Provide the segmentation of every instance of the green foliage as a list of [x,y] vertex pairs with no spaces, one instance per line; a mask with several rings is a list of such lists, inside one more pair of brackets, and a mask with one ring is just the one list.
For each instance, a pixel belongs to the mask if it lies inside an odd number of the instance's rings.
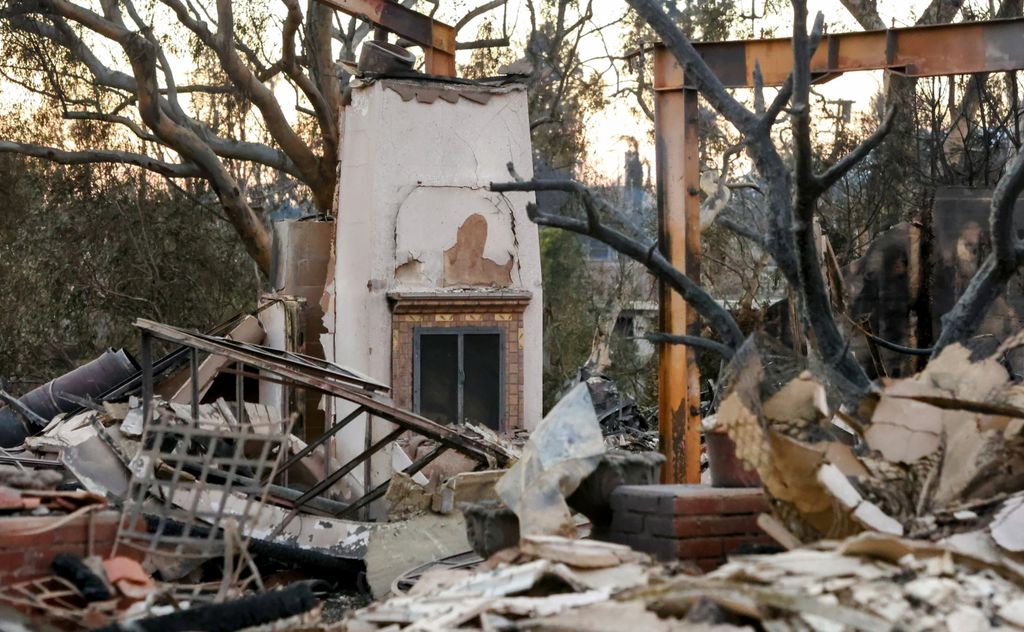
[[0,194],[6,203],[0,207],[0,375],[13,381],[20,392],[91,359],[107,347],[137,348],[138,335],[131,323],[141,317],[204,330],[243,308],[253,306],[258,284],[256,272],[230,225],[186,194],[145,173],[107,165],[67,168],[15,156],[0,156]]
[[604,372],[606,376],[616,383],[620,393],[633,399],[641,409],[657,408],[658,402],[658,354],[646,355],[641,352],[635,340],[616,331],[610,338],[609,351],[611,362]]
[[589,356],[600,313],[597,301],[597,285],[588,268],[584,248],[580,238],[572,233],[556,229],[545,228],[540,231],[541,258],[544,283],[544,409],[548,409],[567,383],[574,378]]

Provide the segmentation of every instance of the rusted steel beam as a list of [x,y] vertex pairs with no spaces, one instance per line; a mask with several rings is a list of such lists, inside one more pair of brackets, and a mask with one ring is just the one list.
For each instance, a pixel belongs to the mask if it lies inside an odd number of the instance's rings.
[[[700,280],[701,235],[700,224],[700,169],[698,113],[698,93],[693,90],[684,90],[684,174],[685,196],[684,267],[686,275],[699,284]],[[684,431],[685,483],[700,484],[700,469],[701,451],[700,372],[695,348],[686,347],[686,390]],[[692,336],[701,335],[699,317],[696,311],[687,305],[684,313],[686,333]]]
[[[656,94],[656,127],[659,234],[659,245],[664,255],[692,278],[699,281],[700,234],[699,229],[699,165],[696,90],[681,90]],[[681,345],[661,345],[659,371],[659,427],[662,450],[666,457],[666,465],[662,470],[663,483],[700,483],[700,462],[699,373],[693,350]],[[696,315],[679,295],[661,283],[659,300],[661,330],[670,334],[692,334],[697,324]],[[666,57],[656,57],[656,66],[665,63]]]
[[[823,81],[845,72],[883,69],[911,77],[923,77],[1017,70],[1024,67],[1024,18],[834,34],[825,36],[811,61],[811,70],[817,81]],[[759,61],[766,86],[782,84],[792,69],[792,51],[790,38],[698,43],[694,45],[726,87],[737,88],[752,87],[755,61]],[[655,90],[679,90],[685,85],[683,70],[667,50],[658,44],[655,55],[664,61],[656,66],[654,84]]]
[[285,472],[311,453],[317,448],[323,444],[331,437],[338,433],[356,418],[366,412],[366,408],[360,406],[340,421],[334,424],[319,437],[308,444],[301,450],[290,457],[278,468],[279,472]]
[[454,27],[403,6],[391,0],[318,0],[322,4],[356,17],[364,19],[386,30],[411,41],[423,47],[426,55],[426,69],[429,74],[455,76],[456,33]]
[[362,463],[398,438],[406,429],[398,427],[377,441],[373,443],[365,450],[343,466],[330,474],[321,481],[301,495],[294,503],[296,508],[300,508],[307,502],[327,490]]

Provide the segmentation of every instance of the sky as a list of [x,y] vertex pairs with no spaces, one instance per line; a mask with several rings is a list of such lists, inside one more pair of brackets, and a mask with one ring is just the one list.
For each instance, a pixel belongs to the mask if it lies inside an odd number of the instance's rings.
[[[609,106],[592,117],[588,126],[588,164],[599,178],[614,180],[620,176],[623,153],[627,146],[624,136],[638,139],[642,157],[653,170],[654,147],[650,140],[652,124],[646,117],[635,112],[628,101],[632,96],[609,100]],[[863,72],[849,74],[817,87],[817,91],[831,99],[850,99],[854,101],[854,118],[864,112],[872,95],[879,91],[883,82],[882,72]],[[590,65],[592,72],[605,72],[609,65],[599,59],[606,56],[605,41],[614,54],[621,53],[622,28],[617,26],[604,31],[604,42],[597,36],[585,37],[580,44],[581,58],[595,60]],[[838,0],[808,0],[811,17],[819,10],[824,14],[828,31],[833,33],[861,30]],[[927,4],[927,0],[878,0],[879,11],[884,21],[901,27],[912,24],[915,16]],[[529,26],[524,0],[508,0],[507,22],[513,30],[513,43],[522,46]],[[594,25],[611,24],[629,8],[624,0],[594,0]],[[484,0],[440,0],[439,19],[453,22],[467,10],[480,4]],[[779,36],[788,35],[790,18],[787,14],[757,20],[757,29],[775,29]],[[763,14],[764,0],[737,0],[742,12],[749,13],[752,2],[758,14]],[[277,91],[286,108],[291,109],[286,103],[294,103],[295,95],[291,89]],[[616,91],[613,73],[606,73],[606,92],[609,96]],[[461,39],[468,39],[485,16],[467,26]],[[15,95],[23,90],[6,90],[5,100],[24,101]],[[459,60],[468,61],[470,53],[462,50]]]
[[[608,108],[594,116],[588,128],[589,162],[600,177],[616,180],[620,175],[623,154],[627,146],[622,137],[632,137],[640,141],[641,157],[653,168],[654,147],[649,138],[652,125],[646,117],[636,116],[626,101],[619,99],[611,101]],[[853,101],[853,118],[867,111],[871,97],[881,89],[884,75],[880,72],[859,72],[846,75],[816,87],[816,91],[829,99],[849,99]],[[823,13],[828,32],[836,33],[862,30],[839,0],[808,0],[811,20],[819,10]],[[879,0],[878,9],[884,21],[897,27],[913,25],[915,16],[928,4],[926,0]],[[596,0],[594,23],[605,24],[612,22],[629,7],[624,0]],[[788,10],[785,15],[757,20],[758,29],[771,28],[780,36],[787,36],[791,29],[791,17]],[[604,51],[600,38],[590,37],[581,42],[580,53],[583,59],[600,58]],[[617,42],[622,33],[611,29],[605,35],[609,43]],[[736,0],[743,13],[749,14],[752,0]],[[753,0],[757,14],[763,14],[764,0]],[[610,95],[615,91],[615,85],[608,85],[605,92]],[[605,68],[599,64],[594,64],[594,70],[599,72]],[[514,0],[510,0],[510,6],[523,4]],[[510,14],[514,14],[516,8],[510,8]]]

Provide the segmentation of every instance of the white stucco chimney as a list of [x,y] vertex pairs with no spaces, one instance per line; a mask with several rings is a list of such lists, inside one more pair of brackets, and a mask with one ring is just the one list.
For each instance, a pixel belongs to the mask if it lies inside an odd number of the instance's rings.
[[[391,385],[395,402],[442,421],[442,414],[426,410],[436,402],[435,365],[419,373],[422,335],[470,335],[457,346],[470,373],[455,410],[466,419],[483,423],[485,403],[472,400],[481,392],[479,363],[489,366],[490,358],[470,356],[472,350],[500,341],[500,419],[485,421],[502,429],[531,427],[541,419],[542,385],[542,290],[538,234],[525,209],[533,194],[494,194],[487,189],[490,182],[510,180],[507,164],[511,162],[524,179],[532,176],[532,156],[526,92],[520,85],[491,86],[424,79],[382,79],[355,88],[344,118],[338,209],[333,325],[324,346],[335,362],[364,372]],[[342,463],[364,449],[362,424],[354,423],[339,436],[339,456]],[[383,454],[374,465],[374,483],[390,475],[390,458]],[[388,432],[387,423],[377,419],[373,434],[376,439]],[[337,410],[336,419],[349,411]]]

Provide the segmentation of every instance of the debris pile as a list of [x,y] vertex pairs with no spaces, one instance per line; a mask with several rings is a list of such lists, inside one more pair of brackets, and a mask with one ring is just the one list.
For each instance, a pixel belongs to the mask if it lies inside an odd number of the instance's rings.
[[631,451],[653,451],[658,449],[659,438],[656,426],[656,414],[641,410],[635,401],[620,391],[615,382],[604,376],[591,376],[586,381],[601,429],[609,448]]
[[[62,529],[75,528],[75,538],[60,556],[26,541],[34,558],[47,560],[41,565],[0,568],[0,601],[55,625],[74,628],[129,625],[136,629],[209,629],[209,621],[219,621],[218,629],[236,629],[310,612],[317,603],[309,580],[326,579],[323,589],[353,591],[366,583],[379,595],[386,594],[394,578],[416,565],[470,549],[458,504],[495,498],[494,483],[502,473],[464,471],[505,465],[519,453],[514,444],[481,427],[444,427],[392,404],[385,386],[355,372],[321,360],[258,345],[264,333],[252,315],[218,327],[219,334],[200,334],[146,321],[136,323],[144,333],[141,368],[128,357],[115,375],[72,394],[52,386],[78,383],[61,377],[47,386],[45,402],[70,402],[45,420],[32,410],[34,399],[6,397],[5,417],[32,435],[3,453],[0,476],[0,521],[19,514],[47,522],[23,528],[10,522],[0,524],[2,537],[62,537]],[[253,401],[258,382],[263,403],[263,384],[298,386],[354,405],[352,412],[321,437],[306,443],[292,433],[296,415],[281,414],[281,407]],[[356,417],[389,421],[390,431],[352,459],[339,461],[331,444],[337,432]],[[358,469],[366,473],[373,455],[387,449],[394,479],[372,486],[366,476],[357,484],[348,475]],[[391,515],[367,521],[366,509],[390,491]],[[153,339],[168,341],[175,351],[154,359]],[[408,490],[427,482],[429,494],[402,498],[402,482]],[[90,514],[105,508],[102,535],[95,533]],[[460,458],[431,471],[425,468],[450,452]]]
[[717,415],[717,427],[725,429],[736,444],[736,454],[758,473],[773,503],[777,533],[784,528],[796,541],[812,542],[825,538],[842,538],[865,530],[938,541],[1024,569],[1024,541],[1008,533],[1024,533],[1024,499],[1024,386],[1012,381],[1001,360],[1005,352],[1022,344],[1024,336],[1019,335],[1003,344],[994,354],[975,359],[963,345],[949,346],[916,377],[887,381],[852,408],[846,403],[833,408],[819,377],[752,338],[737,355],[731,366],[730,382]]
[[[965,347],[951,346],[915,377],[883,382],[865,398],[845,402],[828,375],[766,339],[751,338],[727,368],[714,428],[735,443],[735,456],[759,475],[773,508],[756,522],[788,551],[773,555],[739,556],[705,576],[687,562],[660,563],[625,546],[601,541],[613,520],[612,491],[622,485],[654,484],[663,456],[613,438],[625,428],[646,433],[626,417],[605,383],[595,403],[593,381],[577,384],[530,433],[503,436],[483,427],[442,426],[392,404],[383,385],[342,367],[223,336],[197,334],[142,321],[140,329],[180,346],[177,363],[147,354],[139,372],[43,424],[14,451],[4,451],[0,474],[0,515],[54,521],[4,533],[17,537],[55,530],[95,512],[115,518],[110,545],[96,549],[91,530],[75,553],[55,551],[44,572],[0,586],[0,602],[63,627],[160,630],[235,629],[273,622],[277,629],[326,629],[316,595],[365,587],[378,601],[348,615],[335,629],[502,629],[620,630],[624,622],[650,630],[953,630],[1024,625],[1024,386],[1014,383],[1000,360],[1006,351],[1024,343],[1024,334],[1006,342],[993,356],[974,357]],[[244,398],[244,375],[301,385],[353,405],[340,427],[361,415],[390,422],[355,457],[340,463],[324,456],[336,430],[306,443],[293,434],[294,416]],[[391,451],[387,481],[353,483],[349,475],[386,449]],[[234,376],[235,402],[214,384],[221,373]]]
[[879,534],[864,534],[850,539],[772,555],[745,556],[701,577],[677,567],[655,564],[646,556],[619,545],[551,536],[525,536],[517,547],[499,552],[475,569],[442,569],[424,573],[408,592],[349,614],[340,629],[350,632],[373,630],[534,629],[573,631],[620,631],[624,625],[641,630],[860,630],[874,632],[890,630],[987,630],[997,626],[1024,628],[1024,600],[1019,577],[1006,567],[936,545]]

